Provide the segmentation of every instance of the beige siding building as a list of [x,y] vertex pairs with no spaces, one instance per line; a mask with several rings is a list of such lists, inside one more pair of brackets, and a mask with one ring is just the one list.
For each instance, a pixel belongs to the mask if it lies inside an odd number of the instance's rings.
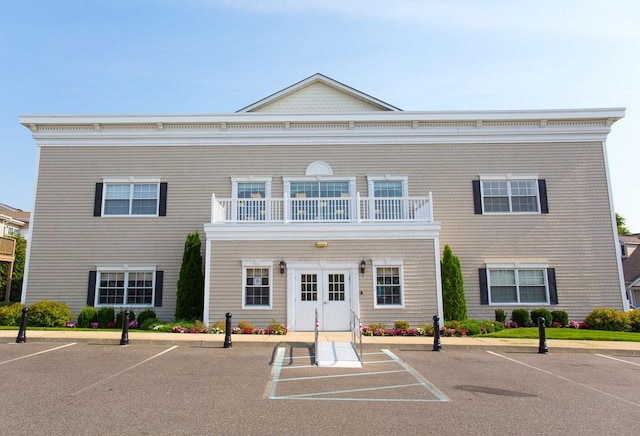
[[413,327],[443,313],[440,267],[441,250],[448,244],[461,261],[469,318],[493,319],[495,309],[536,308],[567,311],[572,319],[582,319],[595,307],[627,308],[608,174],[605,141],[612,124],[624,116],[624,109],[454,112],[406,112],[318,73],[235,113],[218,115],[96,116],[21,116],[21,123],[31,130],[39,151],[37,189],[23,299],[28,304],[45,298],[67,302],[76,314],[86,305],[134,308],[154,307],[160,319],[173,319],[177,283],[186,235],[196,230],[201,233],[205,263],[204,322],[212,324],[231,312],[235,321],[246,320],[262,328],[274,319],[297,331],[313,330],[317,312],[321,330],[348,330],[354,314],[366,324],[407,320]]

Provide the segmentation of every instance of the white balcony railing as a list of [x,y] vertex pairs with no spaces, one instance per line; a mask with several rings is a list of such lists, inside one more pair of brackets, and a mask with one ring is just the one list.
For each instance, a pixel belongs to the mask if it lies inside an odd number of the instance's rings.
[[358,194],[354,197],[310,198],[290,198],[286,195],[282,198],[259,198],[225,199],[217,198],[213,193],[211,207],[211,220],[212,224],[235,223],[287,223],[386,222],[392,221],[405,222],[431,222],[433,216],[431,191],[427,197],[403,197],[377,198],[362,197]]

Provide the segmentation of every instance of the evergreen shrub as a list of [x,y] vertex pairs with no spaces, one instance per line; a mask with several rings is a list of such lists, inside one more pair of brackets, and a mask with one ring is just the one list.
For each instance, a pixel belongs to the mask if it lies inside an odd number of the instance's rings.
[[498,308],[494,310],[495,316],[495,321],[497,321],[501,323],[504,323],[506,320],[506,311],[505,313],[504,309]]
[[98,312],[95,308],[90,306],[85,306],[80,312],[77,317],[78,327],[83,328],[90,328],[92,322],[98,322]]
[[[124,315],[124,310],[122,309],[117,313],[116,318],[116,327],[120,329],[122,329],[123,325]],[[129,323],[136,320],[135,314],[133,310],[129,309],[130,312],[129,317]]]
[[113,307],[100,307],[97,314],[98,318],[98,323],[100,328],[105,328],[109,327],[114,324],[115,320],[115,311]]
[[636,309],[637,310],[632,310],[628,313],[629,323],[629,327],[630,331],[635,332],[640,332],[640,310]]
[[148,318],[149,319],[155,319],[156,317],[156,312],[152,309],[145,309],[138,314],[137,319],[139,327],[140,328],[142,328],[142,326]]
[[467,319],[460,322],[460,328],[467,331],[467,335],[472,336],[476,336],[482,333],[482,324],[479,320],[473,319]]
[[513,309],[511,317],[512,321],[516,323],[520,327],[528,327],[530,319],[530,314],[528,310],[522,308],[520,309]]
[[556,310],[551,312],[552,318],[552,323],[558,323],[565,327],[569,324],[569,316],[567,312],[565,311]]
[[549,310],[542,308],[537,308],[539,309],[535,309],[531,310],[531,319],[536,326],[538,325],[538,318],[542,316],[545,320],[545,326],[547,327],[551,327],[552,325],[552,314]]

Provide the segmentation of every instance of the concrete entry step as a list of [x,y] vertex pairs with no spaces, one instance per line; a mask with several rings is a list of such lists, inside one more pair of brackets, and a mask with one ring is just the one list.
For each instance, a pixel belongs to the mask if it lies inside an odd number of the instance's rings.
[[358,368],[362,368],[362,363],[351,342],[334,342],[319,342],[316,352],[316,361],[317,366],[326,367],[337,367],[342,368],[347,367]]

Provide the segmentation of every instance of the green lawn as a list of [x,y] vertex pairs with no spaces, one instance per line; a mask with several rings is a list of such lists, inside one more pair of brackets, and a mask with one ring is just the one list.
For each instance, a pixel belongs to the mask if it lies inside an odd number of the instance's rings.
[[[625,341],[640,342],[640,333],[632,332],[623,332],[567,328],[546,328],[546,339],[588,340],[617,341]],[[506,329],[498,332],[487,334],[486,337],[507,338],[523,338],[538,339],[538,327],[530,327],[528,328],[518,328]]]

